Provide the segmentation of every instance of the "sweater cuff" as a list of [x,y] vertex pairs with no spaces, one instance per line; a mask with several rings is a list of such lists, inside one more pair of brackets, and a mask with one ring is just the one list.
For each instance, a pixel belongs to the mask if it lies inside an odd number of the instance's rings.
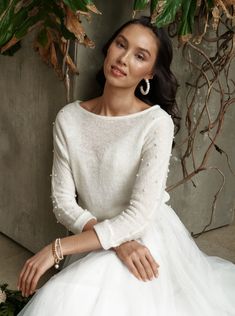
[[82,232],[84,227],[88,221],[92,220],[90,219],[96,219],[97,221],[97,218],[91,214],[88,210],[85,210],[77,219],[71,226],[70,229],[74,234],[77,234]]
[[104,221],[98,223],[93,226],[93,228],[95,231],[103,248],[103,249],[107,250],[112,247],[113,247],[111,239],[111,232],[108,224],[108,220],[104,220]]

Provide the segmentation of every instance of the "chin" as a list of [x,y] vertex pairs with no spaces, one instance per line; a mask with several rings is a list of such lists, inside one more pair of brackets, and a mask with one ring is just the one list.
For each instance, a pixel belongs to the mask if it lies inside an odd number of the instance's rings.
[[127,85],[126,78],[118,78],[114,77],[111,75],[105,75],[106,82],[110,85],[114,87],[121,88],[127,88]]

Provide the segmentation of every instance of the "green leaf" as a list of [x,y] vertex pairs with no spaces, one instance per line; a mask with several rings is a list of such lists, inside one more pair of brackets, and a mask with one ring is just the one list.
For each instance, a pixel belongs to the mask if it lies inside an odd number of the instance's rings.
[[[7,43],[13,36],[16,31],[22,28],[22,20],[24,24],[26,19],[27,21],[28,16],[31,11],[31,10],[35,8],[41,4],[42,0],[34,0],[30,2],[29,1],[27,5],[22,5],[22,0],[13,0],[8,7],[5,12],[5,13],[0,20],[0,47]],[[22,6],[16,13],[15,10],[18,5],[19,6],[20,3]]]
[[189,1],[188,0],[184,0],[182,6],[182,12],[181,21],[179,25],[178,33],[179,35],[183,35],[192,34],[193,30],[194,21],[194,17],[196,8],[197,0],[193,0]]
[[89,0],[63,0],[63,1],[71,10],[75,12],[76,11],[78,10],[87,12],[88,10],[87,5],[92,5],[93,3],[93,1]]
[[2,14],[7,8],[9,6],[10,0],[1,0],[0,3],[0,17]]
[[16,38],[20,39],[24,37],[29,31],[30,28],[34,26],[37,22],[42,21],[44,20],[45,16],[45,12],[44,10],[40,10],[35,16],[31,16],[29,17],[21,24],[19,29],[14,34]]
[[16,2],[17,1],[13,1],[8,7],[5,11],[4,15],[1,17],[0,22],[0,46],[4,45],[8,40],[10,40],[13,35],[13,33],[14,31],[12,22],[11,22],[14,15],[14,6]]
[[138,10],[144,10],[147,6],[149,2],[149,0],[135,0],[133,8],[135,11]]
[[182,4],[182,1],[184,0],[168,0],[170,1],[166,1],[164,6],[162,12],[156,20],[155,25],[156,23],[157,27],[162,27],[171,23],[175,20],[175,17],[176,13],[179,9]]

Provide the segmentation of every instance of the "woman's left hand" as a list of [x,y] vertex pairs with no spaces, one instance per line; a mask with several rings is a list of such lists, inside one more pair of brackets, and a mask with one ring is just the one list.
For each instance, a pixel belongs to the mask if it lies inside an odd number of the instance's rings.
[[52,248],[51,244],[50,244],[37,253],[32,257],[26,261],[21,271],[18,281],[17,286],[19,290],[21,290],[23,296],[28,296],[32,294],[36,291],[35,290],[39,280],[44,273],[50,268],[53,266],[54,262],[54,258],[52,252]]

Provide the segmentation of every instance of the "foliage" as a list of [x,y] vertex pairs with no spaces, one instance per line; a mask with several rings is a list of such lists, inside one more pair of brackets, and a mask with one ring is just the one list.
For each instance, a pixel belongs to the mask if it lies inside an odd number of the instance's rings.
[[73,73],[79,74],[77,67],[69,54],[69,44],[70,40],[75,40],[79,43],[86,46],[94,47],[94,43],[89,39],[81,23],[80,18],[83,14],[89,21],[90,17],[90,12],[100,13],[90,0],[66,0],[62,1],[50,0],[5,0],[0,3],[0,53],[6,55],[13,55],[20,47],[20,40],[24,38],[27,34],[37,28],[37,35],[34,42],[34,48],[39,54],[44,62],[53,67],[60,79],[64,79],[66,74],[66,66]]
[[4,296],[4,300],[0,298],[0,315],[3,316],[14,316],[18,314],[32,297],[32,295],[28,297],[27,298],[22,296],[20,291],[12,290],[8,289],[8,285],[6,284],[0,284],[0,292],[1,296]]

